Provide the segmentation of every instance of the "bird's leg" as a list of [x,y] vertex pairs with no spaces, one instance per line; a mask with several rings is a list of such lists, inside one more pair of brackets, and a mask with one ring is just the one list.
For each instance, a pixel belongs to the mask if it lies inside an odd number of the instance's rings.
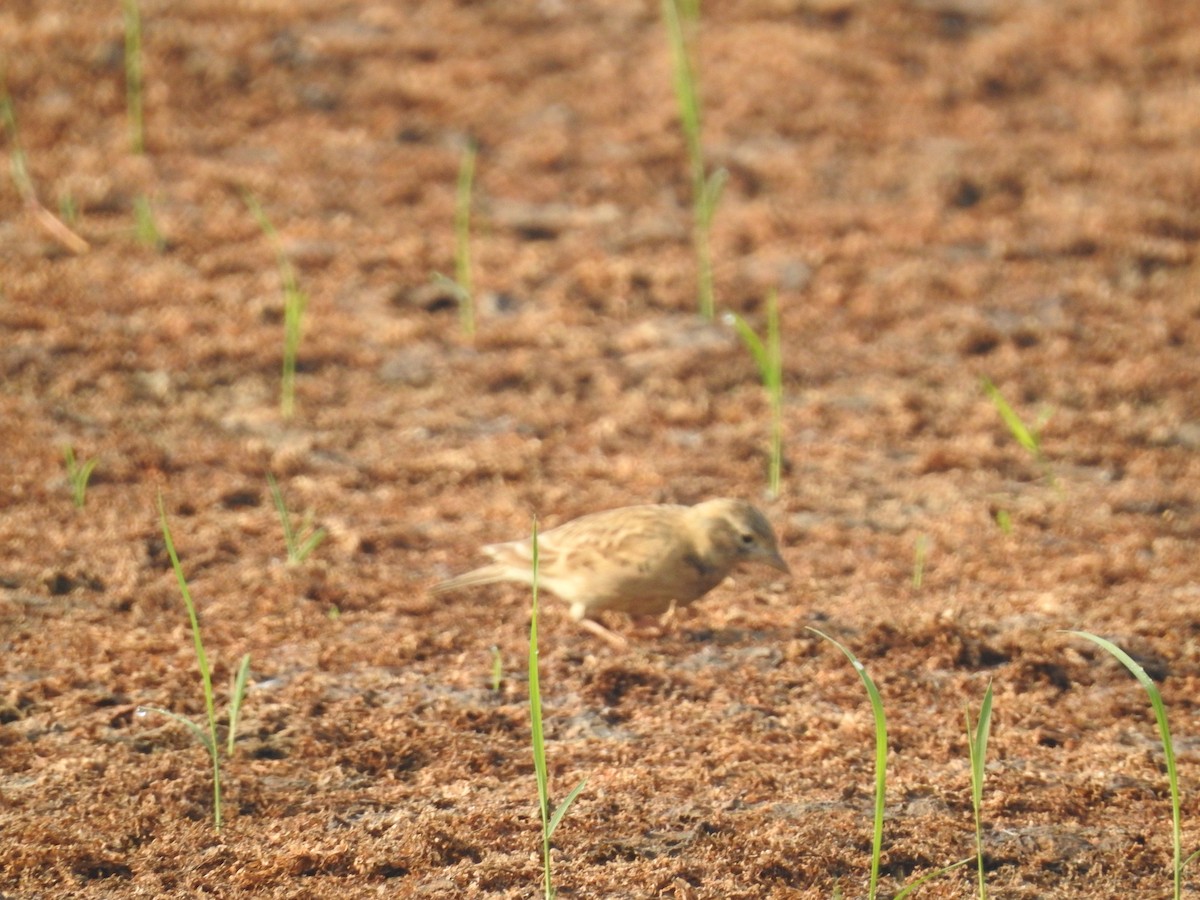
[[679,605],[673,599],[664,613],[645,613],[632,615],[633,621],[638,628],[650,631],[657,636],[661,636],[674,628],[684,614],[680,611],[687,608]]
[[629,645],[628,640],[623,636],[612,631],[593,619],[587,618],[581,618],[578,623],[585,629],[608,643],[612,646],[618,649],[627,649]]
[[675,622],[678,608],[675,600],[672,600],[666,612],[660,617],[659,622],[664,627],[671,625]]

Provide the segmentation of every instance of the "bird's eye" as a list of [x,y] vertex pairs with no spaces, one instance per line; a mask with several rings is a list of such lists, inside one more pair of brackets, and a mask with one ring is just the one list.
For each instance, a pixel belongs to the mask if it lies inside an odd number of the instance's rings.
[[750,533],[742,533],[740,537],[741,544],[746,547],[751,546],[755,540],[754,535]]

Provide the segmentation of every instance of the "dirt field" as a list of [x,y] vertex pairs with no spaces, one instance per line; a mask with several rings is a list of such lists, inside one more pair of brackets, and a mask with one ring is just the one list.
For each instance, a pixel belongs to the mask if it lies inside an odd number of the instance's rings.
[[[42,202],[90,245],[75,254],[28,212],[6,170],[0,185],[0,897],[540,897],[540,847],[527,699],[528,590],[510,585],[433,598],[429,585],[481,562],[477,547],[611,506],[738,495],[759,504],[774,524],[794,576],[748,568],[657,632],[611,616],[632,647],[619,652],[578,628],[554,598],[544,598],[541,667],[553,795],[589,781],[553,839],[560,896],[586,898],[865,897],[868,886],[874,751],[869,706],[856,673],[809,625],[844,641],[878,680],[892,729],[882,894],[974,851],[964,715],[994,683],[995,715],[983,807],[989,886],[997,898],[1169,897],[1171,880],[1170,808],[1161,750],[1144,691],[1108,656],[1062,629],[1093,630],[1131,651],[1160,683],[1178,743],[1186,851],[1200,846],[1200,365],[1200,5],[1159,0],[749,0],[706,4],[697,38],[708,156],[730,175],[712,230],[718,307],[763,328],[766,292],[781,292],[786,469],[781,497],[765,495],[769,409],[753,361],[728,325],[697,316],[688,172],[658,2],[143,0],[146,155],[130,151],[120,4],[60,0],[6,0],[0,8],[0,52],[29,174]],[[224,762],[226,827],[214,834],[208,758],[189,732],[142,703],[201,719],[205,710],[187,618],[158,525],[160,489],[202,622],[222,713],[238,658],[250,652],[253,667],[235,754]],[[479,142],[473,238],[479,333],[467,340],[449,295],[428,289],[433,271],[453,272],[455,176],[468,141]],[[263,204],[308,296],[294,419],[279,414],[284,302],[275,251],[243,201],[247,191]],[[266,473],[330,535],[307,561],[289,567]],[[1041,434],[1044,464],[1019,447],[979,384],[986,375]],[[83,509],[73,507],[62,447],[98,461]],[[969,866],[928,884],[919,897],[972,897]],[[135,209],[148,201],[166,242],[161,252],[136,240]],[[500,690],[491,690],[493,645],[504,666]]]

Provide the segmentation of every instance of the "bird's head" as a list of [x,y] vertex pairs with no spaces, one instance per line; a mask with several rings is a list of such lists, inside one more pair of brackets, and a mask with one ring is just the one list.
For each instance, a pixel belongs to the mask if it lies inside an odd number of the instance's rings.
[[741,500],[729,499],[715,499],[691,507],[691,513],[707,533],[707,537],[712,544],[730,553],[735,561],[760,561],[790,575],[790,569],[780,554],[776,537],[767,519],[757,508]]

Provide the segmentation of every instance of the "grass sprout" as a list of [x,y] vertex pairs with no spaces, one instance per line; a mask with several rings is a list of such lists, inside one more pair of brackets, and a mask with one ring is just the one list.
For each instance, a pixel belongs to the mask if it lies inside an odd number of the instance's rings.
[[1159,690],[1145,670],[1125,651],[1110,641],[1091,633],[1082,631],[1068,631],[1067,633],[1087,640],[1100,647],[1122,663],[1147,692],[1157,723],[1164,752],[1172,815],[1173,865],[1173,900],[1180,900],[1182,893],[1182,878],[1184,869],[1200,852],[1196,850],[1185,859],[1182,854],[1181,804],[1175,753],[1166,710]]
[[127,111],[132,152],[139,155],[145,153],[143,103],[143,78],[141,20],[138,0],[122,0],[124,27],[124,40]]
[[79,214],[78,205],[73,196],[68,191],[60,195],[58,204],[59,218],[65,223],[69,225],[77,224],[79,218]]
[[274,505],[277,511],[283,530],[289,565],[296,565],[303,562],[320,544],[328,534],[324,528],[313,528],[311,512],[306,515],[299,530],[295,528],[281,491],[276,480],[272,474],[268,473],[267,478]]
[[15,109],[8,91],[4,72],[0,69],[0,118],[10,147],[10,173],[15,187],[27,211],[44,231],[74,254],[85,254],[91,246],[60,219],[43,206],[39,199],[29,171],[26,156],[21,144]]
[[991,401],[1012,436],[1040,467],[1049,483],[1053,486],[1058,485],[1043,454],[1040,436],[1041,431],[1053,413],[1045,409],[1032,426],[1028,425],[1007,401],[992,381],[985,376],[981,378],[981,386]]
[[696,69],[686,31],[693,31],[699,16],[699,0],[662,0],[662,12],[671,53],[674,88],[687,149],[692,186],[693,216],[693,241],[697,262],[698,305],[703,318],[714,319],[715,305],[710,239],[712,221],[728,175],[724,168],[708,173],[703,153],[701,110]]
[[450,291],[458,302],[460,322],[463,331],[471,339],[475,333],[475,315],[470,240],[472,195],[478,147],[472,141],[464,151],[457,180],[455,216],[454,220],[456,241],[455,254],[455,278],[451,279],[440,273],[434,273],[434,280]]
[[[868,694],[872,709],[875,731],[875,791],[871,865],[868,897],[873,900],[877,897],[882,845],[886,792],[887,733],[886,716],[880,693],[865,667],[849,649],[832,637],[813,627],[807,627],[809,631],[835,646],[845,656],[861,679]],[[899,891],[893,900],[901,900],[927,881],[960,867],[969,862],[968,858],[925,874]]]
[[135,232],[136,240],[145,247],[161,252],[166,246],[166,241],[158,227],[150,200],[145,195],[140,195],[134,199]]
[[303,318],[308,302],[308,297],[299,287],[294,267],[284,250],[278,233],[257,200],[247,192],[243,198],[264,234],[268,237],[274,247],[283,288],[284,302],[284,345],[281,393],[281,414],[284,419],[291,419],[295,411],[295,383],[297,355],[303,332]]
[[767,295],[767,329],[765,342],[742,317],[732,312],[727,314],[726,320],[732,323],[756,362],[771,407],[771,431],[768,481],[771,497],[779,497],[782,473],[783,399],[782,366],[777,292],[773,290]]
[[96,458],[86,460],[81,463],[77,461],[72,445],[65,445],[62,450],[72,495],[73,502],[76,508],[82,509],[85,505],[87,488],[92,474],[98,462]]
[[993,695],[992,685],[989,681],[980,709],[978,720],[973,729],[969,709],[965,712],[971,775],[972,805],[974,813],[974,821],[979,896],[980,900],[986,900],[987,894],[983,847],[981,807],[987,745],[990,733]]
[[542,713],[538,657],[539,563],[538,530],[535,518],[532,535],[532,605],[528,665],[529,697],[531,716],[531,739],[542,829],[543,882],[545,900],[553,900],[556,894],[552,878],[551,837],[569,808],[586,785],[585,777],[551,813]]
[[[210,757],[213,771],[213,807],[214,829],[219,832],[223,824],[221,790],[221,746],[218,740],[218,731],[211,671],[203,641],[197,613],[169,528],[161,491],[158,496],[158,508],[164,541],[186,607],[193,638],[194,647],[201,676],[207,718],[203,725],[172,711],[152,706],[140,706],[138,712],[155,712],[166,716],[186,726],[205,748]],[[226,754],[232,755],[249,673],[250,655],[245,653],[240,662],[229,702]]]

